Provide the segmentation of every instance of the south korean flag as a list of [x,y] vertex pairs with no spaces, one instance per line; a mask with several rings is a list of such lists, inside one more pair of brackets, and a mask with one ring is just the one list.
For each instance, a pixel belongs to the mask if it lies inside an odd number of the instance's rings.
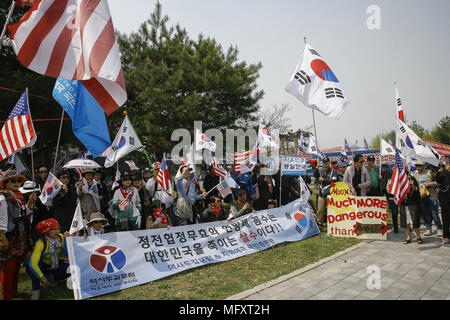
[[288,83],[284,90],[293,95],[309,108],[314,109],[334,119],[339,119],[348,106],[350,101],[343,91],[341,84],[331,69],[317,52],[306,42],[303,54]]

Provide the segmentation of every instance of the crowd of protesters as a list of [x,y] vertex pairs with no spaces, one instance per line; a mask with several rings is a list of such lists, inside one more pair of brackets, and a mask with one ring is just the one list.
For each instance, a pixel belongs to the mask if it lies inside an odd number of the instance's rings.
[[[157,161],[149,168],[122,171],[118,179],[100,169],[85,168],[80,172],[65,169],[55,173],[62,185],[61,189],[49,204],[44,205],[38,196],[43,188],[50,170],[44,165],[36,167],[35,182],[13,169],[3,172],[0,178],[0,246],[2,299],[12,299],[18,295],[17,289],[19,269],[24,265],[32,283],[32,299],[39,299],[41,288],[55,285],[55,281],[67,278],[68,259],[66,245],[66,236],[89,236],[112,232],[159,228],[217,221],[231,221],[245,214],[284,205],[300,197],[302,185],[298,179],[303,179],[312,195],[309,202],[319,226],[324,226],[326,222],[326,198],[330,193],[332,182],[342,181],[348,184],[353,195],[385,196],[388,201],[395,233],[399,232],[398,218],[400,213],[400,226],[405,229],[406,237],[405,244],[411,243],[411,230],[415,230],[417,242],[422,243],[419,228],[422,222],[427,228],[425,236],[432,235],[432,221],[436,224],[438,236],[443,236],[443,244],[449,244],[450,196],[450,167],[427,168],[421,160],[416,162],[417,171],[409,176],[411,187],[404,201],[397,207],[392,195],[388,193],[392,171],[384,161],[381,168],[376,168],[374,156],[367,157],[367,166],[363,155],[355,155],[352,162],[348,164],[324,158],[319,165],[316,159],[310,161],[312,171],[301,177],[263,174],[262,165],[257,164],[252,172],[240,173],[234,171],[232,166],[227,166],[226,170],[240,188],[232,188],[232,193],[223,197],[217,188],[220,179],[212,166],[198,179],[188,166],[182,166],[173,182],[173,188],[165,191],[157,180],[160,165]],[[76,233],[69,234],[77,205],[80,205],[85,227]],[[441,205],[442,223],[439,216],[438,205]]]

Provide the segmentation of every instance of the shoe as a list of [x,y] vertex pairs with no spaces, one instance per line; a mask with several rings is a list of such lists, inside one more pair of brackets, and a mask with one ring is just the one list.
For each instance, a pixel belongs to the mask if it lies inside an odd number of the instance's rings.
[[422,244],[423,242],[421,238],[417,238],[417,242],[418,244]]
[[437,231],[437,235],[438,237],[442,237],[443,235],[443,230],[442,229],[438,229]]
[[447,245],[445,244],[450,244],[450,240],[448,238],[444,238],[442,244]]
[[394,228],[393,232],[396,233],[400,232],[399,231],[398,227],[394,227]]
[[411,239],[408,239],[404,241],[403,240],[403,244],[407,244],[411,243]]
[[424,234],[424,236],[431,236],[432,235],[432,231],[431,230],[427,230]]

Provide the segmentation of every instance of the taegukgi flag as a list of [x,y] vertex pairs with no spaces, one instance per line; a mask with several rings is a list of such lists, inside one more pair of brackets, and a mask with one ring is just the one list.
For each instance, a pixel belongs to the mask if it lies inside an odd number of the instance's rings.
[[344,93],[341,84],[336,76],[331,69],[316,50],[315,50],[306,42],[303,54],[290,79],[284,90],[293,95],[302,102],[305,106],[318,111],[334,119],[339,119],[345,110],[349,106],[350,100]]
[[400,142],[401,148],[399,148],[403,155],[408,156],[415,159],[419,159],[423,161],[431,164],[438,167],[439,162],[439,158],[438,154],[433,153],[433,151],[428,148],[424,141],[417,136],[412,129],[410,129],[408,125],[400,120],[396,119],[397,126],[396,135]]
[[216,150],[216,143],[215,143],[208,137],[197,129],[196,128],[195,135],[195,150],[197,151],[205,148],[211,151],[215,152]]
[[116,161],[125,155],[133,151],[142,147],[142,144],[133,127],[127,115],[126,115],[124,120],[106,156],[104,167],[108,168],[112,166]]

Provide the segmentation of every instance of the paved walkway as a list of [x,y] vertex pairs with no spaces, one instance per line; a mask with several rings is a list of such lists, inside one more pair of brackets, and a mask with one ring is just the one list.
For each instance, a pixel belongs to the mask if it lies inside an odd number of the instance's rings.
[[[348,249],[292,273],[233,296],[227,299],[272,300],[337,300],[342,299],[375,300],[411,300],[428,299],[437,300],[445,299],[450,301],[450,246],[442,245],[442,238],[436,236],[436,229],[432,236],[426,237],[422,236],[423,244],[418,246],[414,234],[410,244],[405,245],[401,243],[406,238],[403,228],[396,234],[389,230],[387,241],[366,241]],[[368,266],[376,266],[380,268],[380,289],[368,289],[367,280],[372,274],[368,272]],[[426,231],[422,227],[421,235]]]

